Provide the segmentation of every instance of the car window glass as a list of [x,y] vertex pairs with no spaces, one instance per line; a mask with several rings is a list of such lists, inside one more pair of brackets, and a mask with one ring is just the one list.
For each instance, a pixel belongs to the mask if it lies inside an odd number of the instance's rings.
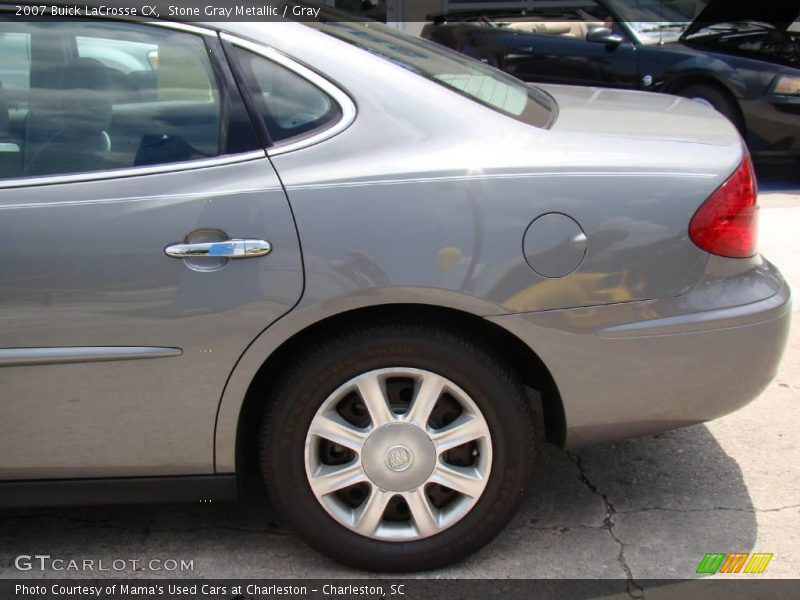
[[157,59],[158,45],[144,42],[112,39],[97,37],[76,36],[76,40],[78,55],[81,57],[98,59],[106,66],[120,71],[126,75],[139,70],[149,71],[157,68]]
[[27,110],[29,90],[30,64],[29,34],[17,32],[0,33],[0,94],[0,178],[10,176],[19,171],[21,151],[22,123]]
[[25,33],[8,32],[0,34],[0,54],[3,58],[0,67],[0,77],[3,81],[5,90],[27,90],[29,86],[30,62],[30,36]]
[[614,10],[620,20],[626,22],[637,41],[643,44],[659,44],[677,41],[692,21],[696,18],[707,2],[703,0],[638,0],[634,3],[627,0],[606,0],[610,8]]
[[217,156],[220,152],[220,93],[201,37],[164,28],[127,23],[79,22],[0,22],[0,50],[13,49],[12,55],[4,52],[0,72],[0,151],[0,179],[68,174],[173,163]]
[[341,116],[341,108],[329,95],[299,75],[280,65],[246,50],[234,47],[232,51],[239,69],[244,77],[256,108],[273,143],[277,143],[309,135],[339,120]]
[[384,25],[372,22],[329,22],[307,23],[307,25],[393,63],[518,120],[539,127],[546,127],[551,123],[555,113],[554,104],[548,95],[534,86],[529,86],[500,71],[429,41],[400,32]]

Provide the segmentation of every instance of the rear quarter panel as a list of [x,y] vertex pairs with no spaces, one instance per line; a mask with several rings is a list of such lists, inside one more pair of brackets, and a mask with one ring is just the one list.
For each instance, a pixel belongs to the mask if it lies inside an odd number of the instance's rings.
[[[398,287],[449,291],[480,299],[496,314],[591,305],[679,295],[688,291],[701,277],[708,257],[688,240],[688,223],[695,210],[734,169],[741,158],[741,145],[703,145],[647,138],[540,129],[517,121],[381,59],[321,33],[302,28],[272,28],[269,43],[318,69],[351,95],[359,108],[356,120],[346,131],[318,145],[272,157],[293,207],[303,247],[307,280],[301,306]],[[579,222],[589,238],[586,260],[574,274],[562,279],[545,279],[527,266],[522,249],[524,232],[533,219],[549,212],[564,212]]]
[[[233,373],[223,399],[217,431],[218,471],[235,469],[234,445],[238,406],[256,370],[284,338],[327,316],[361,306],[406,302],[447,306],[484,316],[576,307],[588,307],[685,294],[701,279],[709,256],[688,241],[688,222],[695,210],[730,174],[741,159],[741,147],[690,144],[681,142],[541,129],[518,122],[392,64],[311,29],[291,26],[265,29],[264,41],[317,69],[351,95],[359,110],[354,123],[339,135],[314,146],[272,157],[293,208],[303,250],[307,284],[299,306],[255,341]],[[523,254],[523,235],[533,219],[549,212],[566,213],[580,223],[589,238],[586,259],[576,272],[560,280],[541,277],[528,266]],[[238,24],[240,35],[261,35],[254,24]]]

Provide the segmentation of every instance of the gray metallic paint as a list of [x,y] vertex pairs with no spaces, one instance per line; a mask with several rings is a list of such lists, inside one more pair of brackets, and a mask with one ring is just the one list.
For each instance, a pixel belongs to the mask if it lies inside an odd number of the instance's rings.
[[[349,310],[397,303],[436,305],[484,317],[523,340],[542,359],[556,381],[567,418],[569,447],[649,432],[720,416],[753,398],[777,369],[788,326],[789,292],[776,270],[758,257],[746,260],[711,257],[688,241],[687,225],[694,211],[734,170],[743,157],[741,139],[725,120],[695,103],[663,96],[617,92],[612,102],[600,92],[549,86],[562,110],[549,131],[523,125],[387,62],[299,24],[226,23],[229,33],[265,43],[315,69],[353,98],[358,112],[353,124],[333,138],[293,151],[260,160],[176,173],[0,191],[4,248],[13,250],[2,272],[0,348],[132,345],[181,347],[184,355],[159,360],[11,367],[0,369],[0,418],[18,427],[0,441],[0,479],[229,473],[236,471],[236,442],[242,404],[253,377],[275,350],[306,327]],[[581,225],[588,238],[586,257],[575,273],[560,279],[542,278],[527,265],[521,245],[531,221],[550,211],[567,214]],[[199,228],[217,228],[232,236],[266,239],[275,249],[268,257],[230,263],[220,271],[198,273],[163,255],[163,248]]]
[[[94,346],[166,346],[182,349],[183,355],[150,360],[9,366],[0,368],[0,421],[14,424],[0,439],[0,478],[15,479],[196,474],[213,473],[213,431],[219,399],[230,370],[258,332],[292,308],[302,293],[303,277],[299,243],[285,195],[267,158],[173,173],[0,190],[4,262],[0,292],[0,348],[77,347],[77,353]],[[274,248],[268,257],[228,262],[220,271],[199,272],[164,254],[165,245],[183,240],[190,232],[207,228],[219,229],[233,237],[268,239]]]
[[[683,417],[664,416],[662,409],[636,398],[649,370],[638,379],[624,376],[625,354],[611,360],[618,369],[603,371],[601,358],[617,349],[594,343],[597,330],[655,318],[700,313],[731,305],[757,303],[771,294],[784,311],[788,303],[788,289],[780,295],[770,284],[782,281],[776,271],[752,261],[711,258],[688,241],[688,223],[696,208],[725,180],[743,157],[742,141],[735,129],[700,104],[675,97],[553,86],[545,88],[559,100],[560,116],[551,131],[526,127],[454,95],[407,72],[315,32],[263,28],[243,23],[235,33],[256,36],[324,72],[356,98],[360,115],[348,130],[323,144],[273,159],[287,190],[305,249],[307,288],[299,307],[256,341],[234,371],[222,401],[217,430],[217,470],[235,470],[235,434],[241,399],[260,364],[288,337],[314,323],[344,311],[387,303],[414,303],[444,306],[488,317],[525,341],[549,366],[574,353],[598,366],[578,385],[566,385],[568,367],[555,379],[567,410],[567,445],[572,446],[643,433],[715,417],[754,397],[774,370],[784,345],[787,316],[754,327],[764,330],[764,358],[745,370],[740,357],[720,358],[720,370],[752,376],[752,383],[726,399],[727,388],[721,389],[713,407],[694,406],[691,393],[680,404]],[[526,226],[539,215],[554,211],[567,213],[582,225],[589,239],[586,261],[574,275],[556,280],[541,278],[526,265],[520,245]],[[579,336],[566,327],[554,341],[526,323],[537,314],[553,315],[573,306],[591,329]],[[665,398],[684,391],[706,375],[706,369],[687,369],[687,380],[662,387]],[[688,346],[682,338],[664,338],[654,343],[667,355],[681,356]],[[631,385],[617,403],[613,394],[593,402],[597,385],[615,390],[627,380]],[[733,333],[710,336],[702,357],[712,348],[725,353]],[[337,222],[337,236],[330,236],[330,222]]]
[[537,349],[559,387],[568,426],[565,445],[574,447],[646,434],[705,421],[727,414],[753,400],[774,377],[787,339],[790,320],[790,290],[773,266],[765,262],[720,282],[711,272],[691,293],[675,298],[489,318]]

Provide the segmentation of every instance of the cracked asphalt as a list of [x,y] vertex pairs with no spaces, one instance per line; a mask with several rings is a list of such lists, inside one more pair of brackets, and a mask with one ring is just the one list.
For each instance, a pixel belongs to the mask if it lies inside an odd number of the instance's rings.
[[[738,412],[716,421],[654,436],[566,452],[548,446],[540,455],[533,483],[519,512],[501,535],[478,554],[449,568],[416,576],[442,578],[611,578],[627,580],[628,594],[638,596],[638,580],[661,578],[690,578],[706,552],[773,552],[765,577],[800,578],[800,444],[798,440],[797,414],[800,386],[800,302],[795,302],[789,347],[777,377],[758,399]],[[17,510],[0,510],[0,577],[64,577],[64,572],[19,572],[14,567],[15,555],[40,553],[67,559],[193,559],[194,570],[174,573],[138,571],[88,573],[84,576],[281,578],[286,577],[322,578],[375,576],[341,566],[315,553],[287,530],[267,504],[252,501],[244,504],[174,505]],[[762,185],[761,246],[763,254],[779,266],[795,290],[800,290],[800,182],[787,182],[777,177]]]

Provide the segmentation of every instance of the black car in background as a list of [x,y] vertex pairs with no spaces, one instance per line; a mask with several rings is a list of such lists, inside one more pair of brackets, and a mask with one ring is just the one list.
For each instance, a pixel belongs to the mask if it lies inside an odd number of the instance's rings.
[[633,0],[529,0],[527,10],[485,10],[433,16],[422,32],[422,36],[505,70],[524,81],[646,90],[692,97],[713,106],[737,125],[756,158],[800,158],[800,0]]

